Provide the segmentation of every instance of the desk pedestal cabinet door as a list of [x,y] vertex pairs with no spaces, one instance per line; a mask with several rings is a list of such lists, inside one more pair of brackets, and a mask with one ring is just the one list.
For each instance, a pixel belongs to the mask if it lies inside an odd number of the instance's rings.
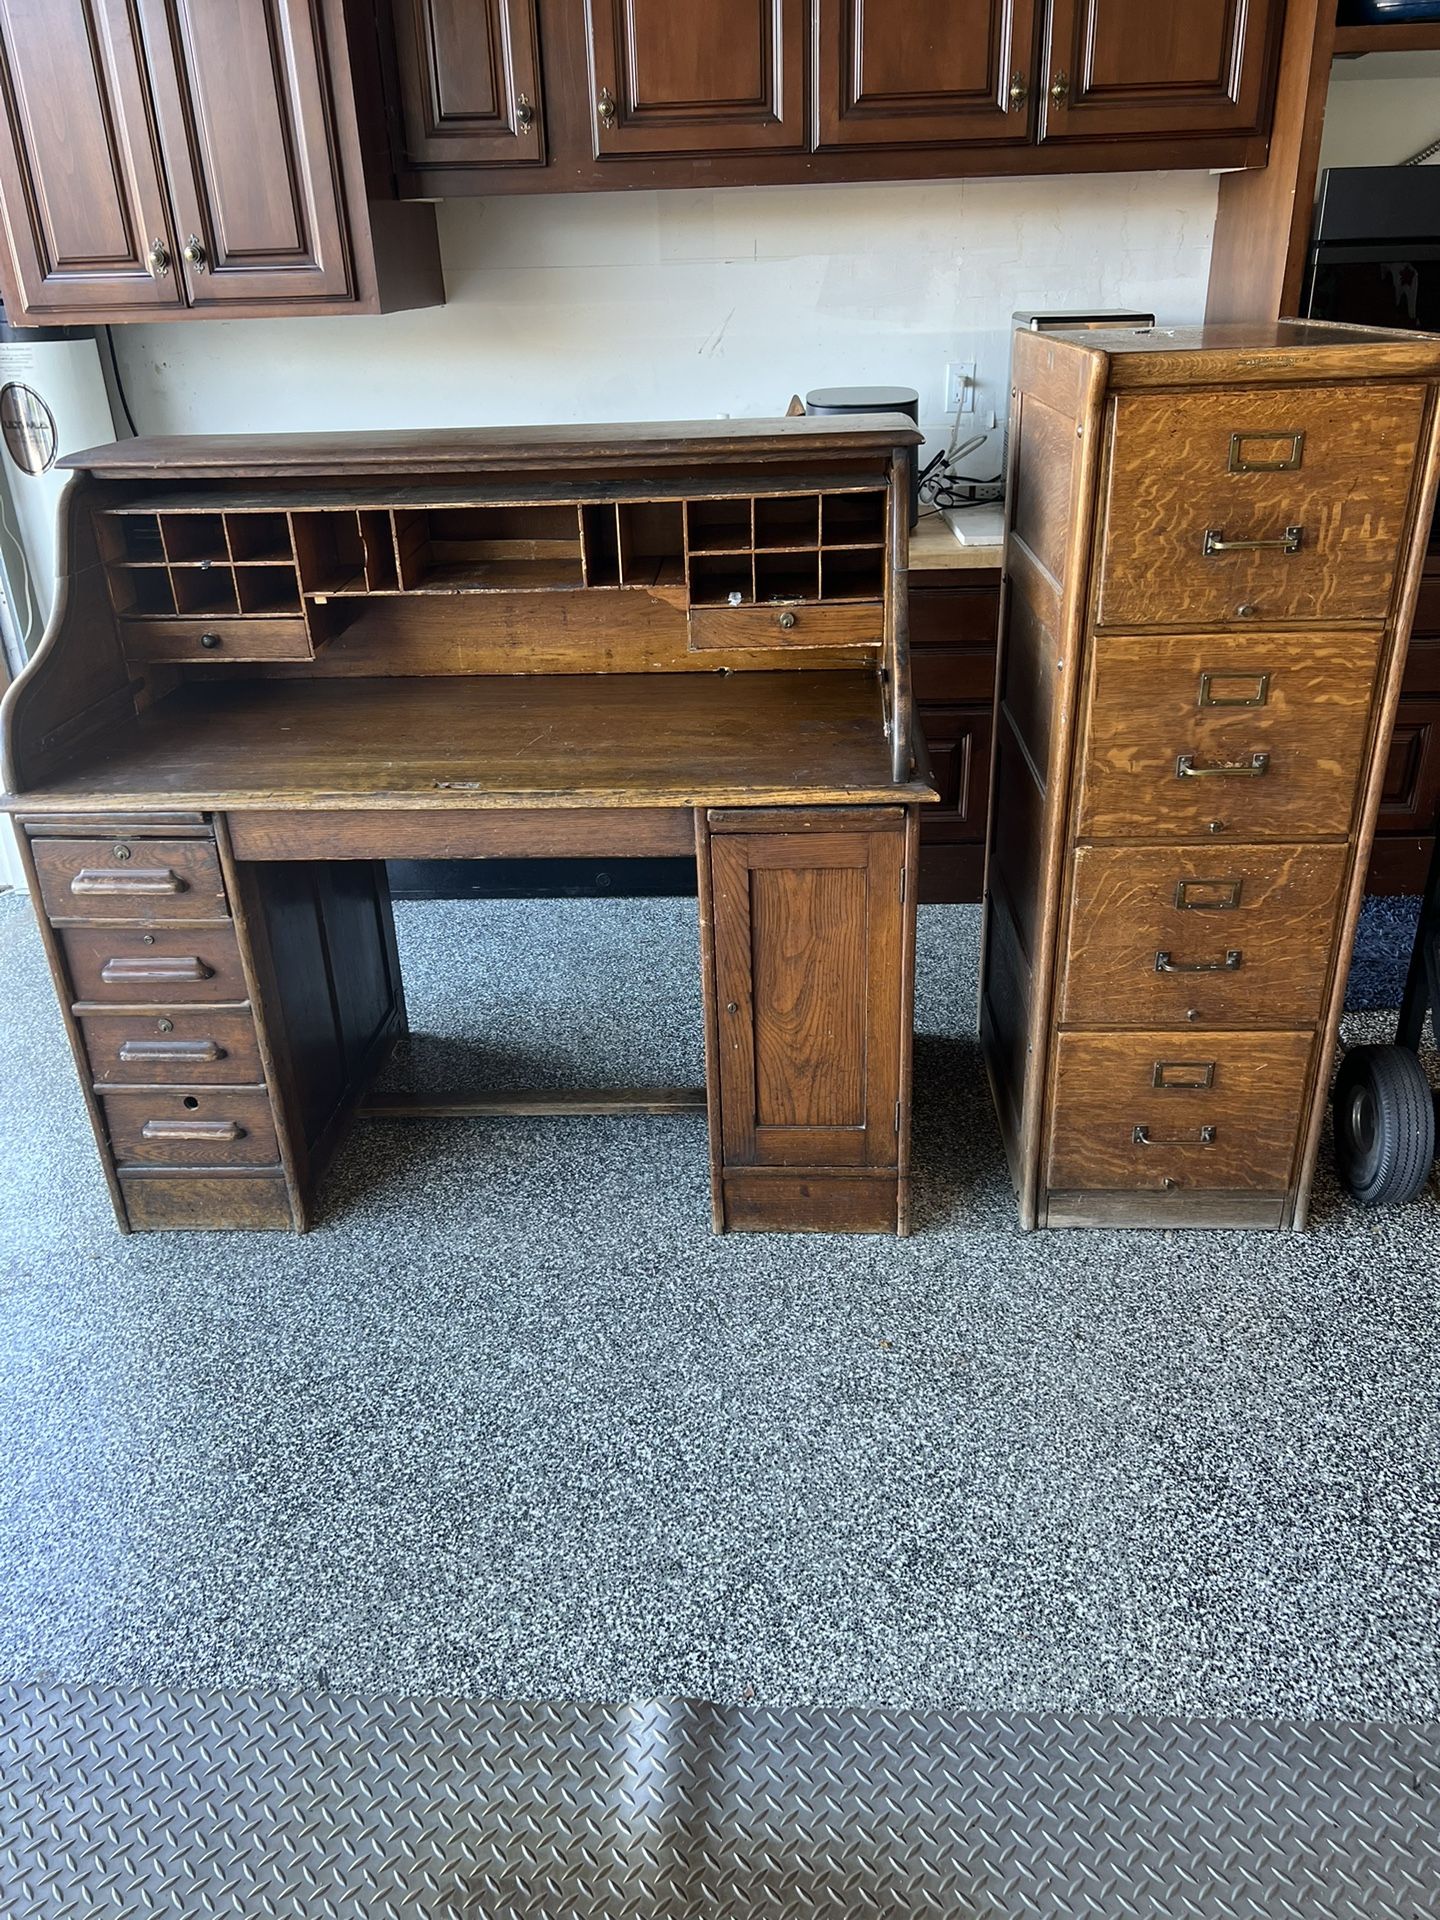
[[1301,1226],[1306,1219],[1353,935],[1379,808],[1435,489],[1440,346],[1414,336],[1285,323],[1156,335],[1016,335],[1011,423],[1006,615],[1000,655],[980,1030],[1025,1226]]
[[783,1224],[822,1230],[894,1231],[903,1223],[902,1081],[908,1080],[908,963],[913,915],[905,809],[887,808],[808,813],[717,811],[709,816],[709,856],[713,922],[713,1025],[719,1104],[717,1217],[729,1229],[764,1230]]

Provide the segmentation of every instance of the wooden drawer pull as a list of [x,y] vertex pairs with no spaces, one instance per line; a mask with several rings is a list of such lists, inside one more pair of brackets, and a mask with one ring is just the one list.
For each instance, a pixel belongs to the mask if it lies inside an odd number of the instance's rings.
[[1176,962],[1168,950],[1157,951],[1155,958],[1155,969],[1156,973],[1191,974],[1226,971],[1231,972],[1239,970],[1243,960],[1242,949],[1227,950],[1222,960],[1194,962]]
[[212,1039],[127,1039],[119,1046],[118,1055],[121,1062],[170,1062],[193,1063],[218,1062],[226,1057],[226,1050]]
[[1207,527],[1204,532],[1203,553],[1207,556],[1228,552],[1249,551],[1276,551],[1291,555],[1301,551],[1304,527],[1291,524],[1279,538],[1259,539],[1225,540],[1223,529]]
[[245,1129],[236,1121],[193,1119],[152,1119],[145,1122],[141,1130],[141,1137],[148,1141],[203,1141],[221,1143],[233,1143],[245,1138]]
[[114,956],[107,960],[101,970],[101,979],[108,984],[122,984],[196,982],[212,978],[215,971],[196,956]]
[[1203,1126],[1192,1134],[1182,1134],[1161,1139],[1152,1136],[1145,1125],[1135,1125],[1132,1136],[1134,1144],[1145,1146],[1210,1146],[1216,1143],[1217,1129],[1212,1125]]
[[1176,778],[1217,777],[1251,778],[1264,776],[1270,764],[1269,752],[1256,752],[1245,758],[1235,762],[1198,763],[1192,754],[1182,754],[1176,759]]
[[171,869],[139,869],[120,871],[82,869],[71,879],[70,892],[76,895],[174,895],[187,891],[187,882]]

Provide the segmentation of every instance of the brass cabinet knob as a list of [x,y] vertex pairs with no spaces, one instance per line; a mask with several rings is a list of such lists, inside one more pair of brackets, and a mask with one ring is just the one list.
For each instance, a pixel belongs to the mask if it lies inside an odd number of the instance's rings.
[[515,118],[518,130],[523,133],[528,133],[535,124],[535,108],[523,91],[517,98]]
[[606,87],[601,89],[597,102],[597,113],[601,125],[607,129],[613,128],[617,118],[617,108],[613,93]]
[[796,616],[794,612],[788,610],[781,613],[778,618],[778,623],[781,628],[787,630],[793,629],[796,625]]
[[187,239],[182,249],[183,257],[198,273],[207,270],[209,263],[207,248],[198,236],[191,234]]
[[153,239],[146,258],[146,263],[151,276],[157,280],[166,277],[170,273],[172,261],[168,247],[162,239]]
[[1013,112],[1022,108],[1028,98],[1028,85],[1023,75],[1018,70],[1012,74],[1008,92],[1008,109]]
[[1054,75],[1049,91],[1051,101],[1058,107],[1064,107],[1068,101],[1070,86],[1068,74],[1062,68]]

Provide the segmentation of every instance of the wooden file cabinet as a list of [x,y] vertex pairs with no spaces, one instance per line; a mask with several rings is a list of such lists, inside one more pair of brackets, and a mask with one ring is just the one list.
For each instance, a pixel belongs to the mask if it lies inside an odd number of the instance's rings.
[[1440,342],[1285,323],[1270,329],[1016,338],[1010,440],[1010,497],[982,979],[982,1040],[1025,1225],[1303,1225],[1353,932],[1372,842],[1434,496]]

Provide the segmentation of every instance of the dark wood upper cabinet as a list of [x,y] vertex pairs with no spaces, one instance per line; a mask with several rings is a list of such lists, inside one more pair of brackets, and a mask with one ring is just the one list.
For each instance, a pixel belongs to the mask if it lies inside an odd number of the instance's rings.
[[5,137],[0,139],[0,190],[15,291],[6,290],[9,318],[86,319],[98,307],[143,318],[180,305],[184,292],[173,267],[175,249],[164,186],[150,133],[141,58],[126,0],[0,0],[0,74],[6,119]]
[[817,146],[822,147],[933,145],[982,141],[988,145],[1023,144],[1030,138],[1035,0],[979,0],[979,4],[959,6],[948,0],[826,0],[815,0],[817,60]]
[[545,160],[542,91],[533,0],[394,0],[397,49],[407,160],[416,167],[537,165]]
[[592,128],[596,158],[802,152],[806,145],[804,58],[808,0],[617,0],[587,0]]
[[440,304],[444,298],[433,211],[394,200],[375,0],[0,0],[0,76],[8,122],[0,140],[0,276],[8,317],[17,322],[336,312]]
[[1049,0],[1049,23],[1040,98],[1040,138],[1043,142],[1254,134],[1265,127],[1274,50],[1284,9],[1283,0],[1183,0],[1183,4],[1157,4],[1155,0]]
[[248,0],[244,6],[215,6],[212,0],[140,0],[154,98],[180,242],[180,262],[189,301],[196,309],[258,299],[289,303],[346,300],[354,287],[336,150],[327,116],[320,24],[308,0]]

